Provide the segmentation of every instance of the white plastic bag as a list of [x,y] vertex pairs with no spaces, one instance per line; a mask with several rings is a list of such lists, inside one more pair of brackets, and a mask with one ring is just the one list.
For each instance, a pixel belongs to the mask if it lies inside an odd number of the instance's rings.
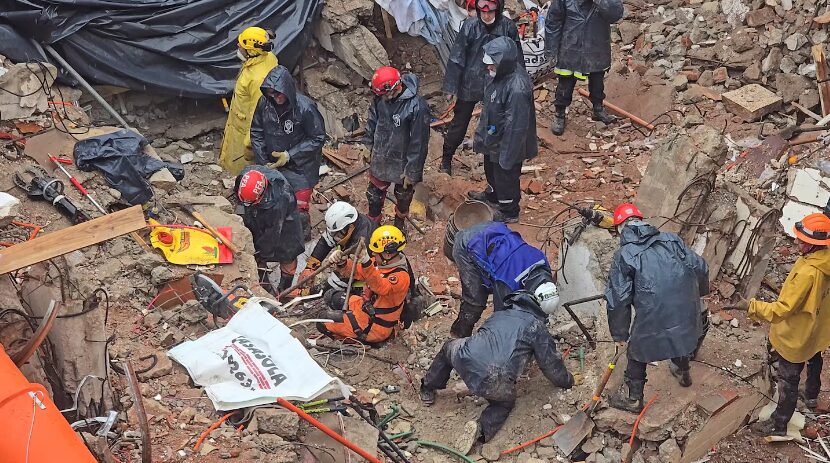
[[350,392],[341,381],[328,375],[311,357],[299,341],[292,337],[289,328],[268,313],[260,303],[264,298],[252,298],[230,321],[227,326],[208,333],[195,341],[187,341],[169,351],[168,355],[185,367],[196,384],[204,386],[208,396],[217,410],[230,410],[275,402],[278,397],[290,400],[308,401],[329,390],[337,389],[347,398]]

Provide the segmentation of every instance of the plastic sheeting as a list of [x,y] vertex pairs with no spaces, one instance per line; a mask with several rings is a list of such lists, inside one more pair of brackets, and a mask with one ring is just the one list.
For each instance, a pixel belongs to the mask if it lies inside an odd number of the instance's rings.
[[259,26],[276,32],[275,51],[281,64],[293,69],[309,42],[312,22],[317,20],[324,0],[239,0],[231,2],[223,0],[0,0],[0,53],[15,61],[48,60],[33,47],[31,39],[52,45],[78,72],[92,83],[113,85],[139,90],[193,97],[224,95],[231,92],[240,64],[235,55],[237,35],[246,27]]

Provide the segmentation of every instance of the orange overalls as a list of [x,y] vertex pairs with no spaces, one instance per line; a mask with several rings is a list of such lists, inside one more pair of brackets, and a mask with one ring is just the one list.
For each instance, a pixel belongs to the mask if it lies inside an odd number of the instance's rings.
[[[332,337],[357,339],[363,342],[374,343],[386,340],[397,331],[404,303],[408,294],[411,279],[403,260],[388,267],[376,265],[373,259],[365,268],[358,263],[354,279],[363,281],[367,284],[362,296],[353,295],[350,297],[347,311],[343,314],[343,321],[322,324],[323,333]],[[346,263],[345,268],[351,268],[351,259]]]

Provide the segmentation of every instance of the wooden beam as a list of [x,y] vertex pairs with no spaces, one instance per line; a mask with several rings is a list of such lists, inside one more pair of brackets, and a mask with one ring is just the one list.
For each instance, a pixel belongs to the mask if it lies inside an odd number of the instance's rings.
[[812,47],[812,56],[816,66],[816,76],[818,83],[818,88],[820,97],[822,113],[823,116],[830,114],[830,82],[828,82],[828,71],[826,58],[823,44],[819,44]]
[[381,8],[383,24],[384,24],[385,34],[387,39],[391,39],[393,38],[390,20],[389,14],[387,13],[385,9]]
[[[634,123],[643,127],[649,130],[654,130],[655,126],[635,115],[605,100],[602,104],[611,111],[622,117],[627,118]],[[588,91],[582,88],[578,88],[577,90],[579,94],[586,98],[591,97]]]
[[93,219],[89,221],[40,236],[33,240],[20,243],[0,251],[0,275],[16,270],[92,245],[145,228],[146,223],[141,206],[134,206],[123,210]]

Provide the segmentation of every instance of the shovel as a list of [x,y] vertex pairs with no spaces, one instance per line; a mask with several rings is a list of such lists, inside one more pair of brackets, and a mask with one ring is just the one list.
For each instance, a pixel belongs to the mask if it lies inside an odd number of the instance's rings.
[[601,395],[616,365],[617,360],[624,350],[617,351],[605,371],[592,396],[590,403],[560,428],[552,437],[557,447],[566,455],[570,455],[579,445],[585,438],[589,436],[595,426],[595,424],[590,416],[592,414],[599,403]]
[[780,131],[778,135],[785,140],[791,140],[795,135],[808,132],[821,131],[826,130],[830,130],[830,127],[824,126],[799,126],[793,125],[785,128]]

